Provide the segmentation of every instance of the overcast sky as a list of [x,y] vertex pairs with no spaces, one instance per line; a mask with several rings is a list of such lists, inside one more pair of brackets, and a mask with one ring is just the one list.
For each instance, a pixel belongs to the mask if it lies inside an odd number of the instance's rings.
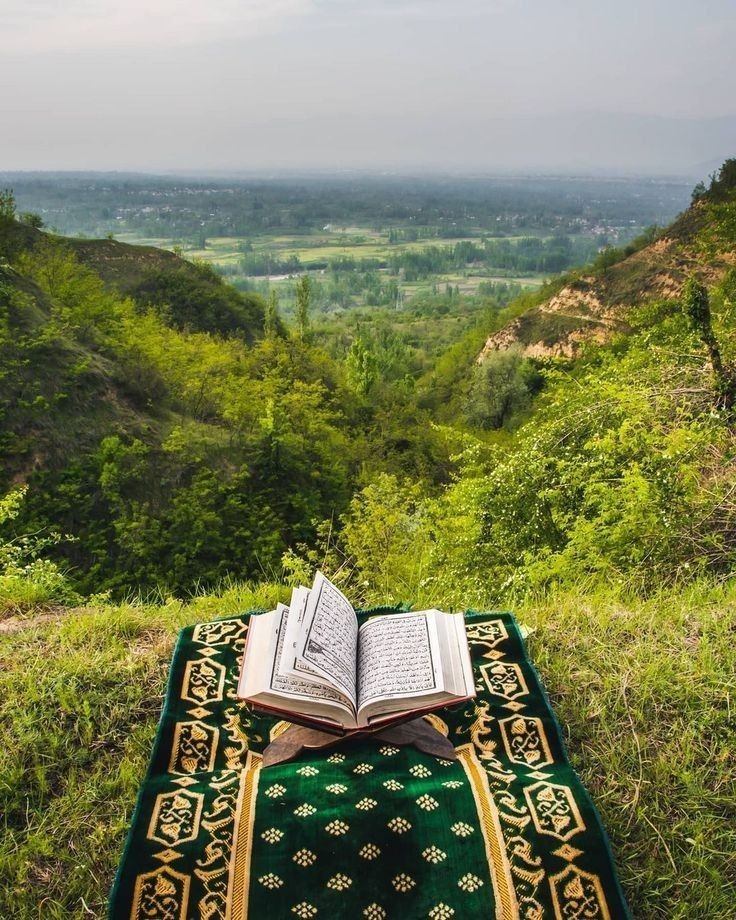
[[324,0],[0,0],[0,169],[223,170],[345,168],[475,171],[514,170],[697,171],[736,152],[736,5],[730,0]]

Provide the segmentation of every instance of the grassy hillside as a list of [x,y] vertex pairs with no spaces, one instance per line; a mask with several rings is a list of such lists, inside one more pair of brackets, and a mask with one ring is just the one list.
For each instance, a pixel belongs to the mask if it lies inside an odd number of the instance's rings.
[[[660,595],[646,602],[618,600],[609,593],[571,591],[525,602],[515,613],[533,631],[528,643],[564,727],[572,760],[595,798],[611,836],[624,888],[636,917],[658,920],[730,916],[735,894],[736,808],[731,778],[733,732],[732,679],[736,663],[732,633],[736,603],[733,592],[694,584],[689,590]],[[5,817],[0,836],[0,916],[66,918],[101,917],[137,791],[150,752],[176,631],[183,625],[286,599],[285,587],[263,585],[234,587],[219,596],[202,596],[186,604],[172,599],[160,605],[88,606],[72,609],[48,608],[0,622],[0,725],[3,744],[0,748],[0,807]]]
[[61,237],[7,218],[0,218],[0,258],[15,260],[23,254],[46,250],[53,245],[62,246],[75,257],[78,264],[93,271],[103,282],[107,290],[131,297],[143,308],[151,306],[164,313],[168,321],[176,327],[214,333],[237,334],[249,343],[263,335],[264,305],[259,295],[237,292],[207,266],[185,260],[171,252],[151,246],[135,246],[109,239],[93,240]]

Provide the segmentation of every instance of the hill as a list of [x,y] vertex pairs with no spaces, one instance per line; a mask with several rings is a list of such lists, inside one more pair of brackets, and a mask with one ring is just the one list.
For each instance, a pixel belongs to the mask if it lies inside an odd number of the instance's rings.
[[[5,490],[20,485],[28,490],[19,527],[69,535],[54,551],[74,568],[76,583],[86,591],[123,587],[134,570],[137,586],[190,581],[194,569],[203,580],[224,576],[229,571],[250,572],[282,553],[287,533],[311,534],[311,517],[328,513],[344,495],[346,470],[330,451],[341,437],[329,420],[344,394],[325,396],[332,374],[320,355],[276,335],[249,347],[249,340],[262,334],[262,301],[255,296],[246,300],[211,273],[155,250],[142,252],[110,241],[82,242],[53,237],[8,219],[1,222],[4,262],[0,264],[0,398],[2,479]],[[305,477],[299,496],[279,494],[271,453],[276,450],[294,478]],[[192,535],[201,525],[206,527],[191,545],[198,562],[183,548],[182,533]],[[183,321],[191,313],[198,322]],[[90,265],[103,269],[104,279]]]
[[528,358],[575,357],[586,343],[607,343],[617,334],[632,331],[628,319],[631,309],[645,301],[678,299],[686,279],[693,273],[708,285],[715,284],[736,262],[736,252],[729,238],[712,239],[713,245],[704,253],[704,237],[711,225],[713,199],[703,195],[667,229],[647,236],[622,250],[604,250],[590,271],[583,271],[556,283],[557,291],[488,337],[478,358],[481,362],[491,353],[517,346]]
[[169,323],[177,328],[239,336],[250,343],[263,335],[264,305],[259,295],[238,292],[227,284],[208,266],[190,262],[169,251],[150,246],[136,246],[110,239],[92,240],[58,236],[17,221],[0,219],[0,257],[10,258],[53,243],[61,244],[74,255],[79,264],[92,270],[104,283],[107,290],[131,297],[142,307],[152,307],[164,312]]

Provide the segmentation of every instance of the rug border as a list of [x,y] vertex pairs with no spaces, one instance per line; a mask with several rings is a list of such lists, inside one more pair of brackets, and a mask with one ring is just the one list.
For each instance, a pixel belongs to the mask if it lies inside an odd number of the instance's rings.
[[604,848],[612,869],[611,874],[614,886],[625,911],[625,916],[620,920],[634,920],[620,882],[619,871],[605,824],[586,786],[572,762],[564,737],[564,733],[544,684],[530,654],[519,624],[513,611],[509,610],[487,612],[470,609],[463,613],[484,616],[490,613],[497,615],[502,614],[508,616],[513,632],[523,651],[525,660],[531,670],[542,700],[554,727],[562,754],[577,782],[582,795],[597,821],[599,831]]
[[129,819],[128,830],[122,851],[120,855],[113,884],[108,895],[107,916],[112,920],[113,916],[112,911],[116,902],[122,882],[123,870],[133,842],[133,838],[139,816],[143,807],[145,784],[152,775],[153,766],[157,759],[157,755],[160,747],[163,742],[163,725],[169,710],[174,690],[173,685],[176,670],[174,665],[186,632],[194,629],[194,624],[180,628],[171,656],[161,712],[157,723],[154,741],[145,772],[140,783],[134,808]]

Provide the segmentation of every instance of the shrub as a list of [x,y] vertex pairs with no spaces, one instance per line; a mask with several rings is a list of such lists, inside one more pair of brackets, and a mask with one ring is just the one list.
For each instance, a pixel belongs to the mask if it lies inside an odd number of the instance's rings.
[[[72,590],[65,574],[54,562],[39,557],[44,549],[65,539],[57,532],[51,531],[44,535],[37,533],[0,537],[0,614],[22,611],[37,605],[54,602],[63,603],[74,603],[80,599]],[[0,498],[0,531],[7,531],[19,515],[26,492],[26,487],[19,487]]]

